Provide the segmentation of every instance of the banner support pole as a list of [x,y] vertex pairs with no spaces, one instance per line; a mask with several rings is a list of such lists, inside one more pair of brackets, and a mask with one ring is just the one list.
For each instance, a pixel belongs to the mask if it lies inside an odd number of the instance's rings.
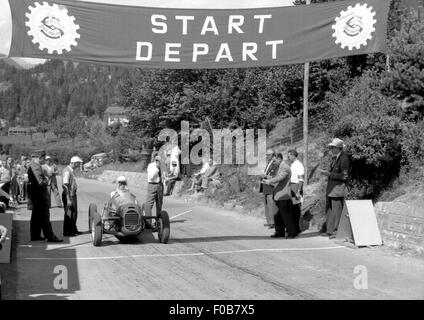
[[[304,77],[303,100],[303,137],[304,155],[303,159],[304,173],[304,185],[306,186],[308,183],[308,109],[309,77],[310,65],[307,61],[304,65]],[[306,0],[306,5],[310,5],[310,0]]]

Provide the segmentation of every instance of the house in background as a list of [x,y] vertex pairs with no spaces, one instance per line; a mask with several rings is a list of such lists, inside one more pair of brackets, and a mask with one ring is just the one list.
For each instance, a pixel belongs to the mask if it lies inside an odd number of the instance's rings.
[[15,127],[10,127],[8,130],[8,136],[28,136],[35,132],[35,128],[31,127],[25,127],[17,126]]
[[113,104],[106,109],[104,113],[104,121],[105,119],[107,125],[109,126],[115,123],[120,122],[124,127],[128,125],[129,121],[127,114],[126,115],[125,110],[123,107],[116,105],[118,104]]

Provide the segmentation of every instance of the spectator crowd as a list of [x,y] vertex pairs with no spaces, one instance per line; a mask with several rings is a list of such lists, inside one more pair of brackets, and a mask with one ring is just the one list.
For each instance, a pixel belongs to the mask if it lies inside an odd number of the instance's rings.
[[[3,210],[14,207],[17,205],[29,200],[28,189],[28,170],[32,159],[27,155],[23,155],[19,158],[15,159],[11,156],[3,156],[0,160],[0,209]],[[59,207],[63,207],[60,195],[56,177],[59,173],[57,163],[51,157],[46,156],[46,161],[42,166],[43,172],[48,178],[48,190],[50,195],[53,194],[56,201],[56,205]],[[51,201],[48,206],[51,207]],[[31,204],[29,204],[29,208],[31,208]]]
[[[267,151],[267,164],[263,174],[259,191],[264,194],[265,216],[267,222],[264,226],[275,229],[275,233],[270,237],[275,238],[296,238],[301,232],[300,223],[302,211],[304,178],[305,172],[303,165],[297,158],[298,154],[296,150],[289,150],[285,161],[282,153],[277,153],[272,148]],[[349,176],[350,164],[349,156],[344,151],[344,142],[336,137],[328,145],[332,159],[330,166],[327,168],[321,168],[321,174],[327,178],[326,199],[326,220],[321,228],[320,233],[327,236],[331,239],[336,237],[337,231],[344,205],[344,201],[347,194],[347,184]]]

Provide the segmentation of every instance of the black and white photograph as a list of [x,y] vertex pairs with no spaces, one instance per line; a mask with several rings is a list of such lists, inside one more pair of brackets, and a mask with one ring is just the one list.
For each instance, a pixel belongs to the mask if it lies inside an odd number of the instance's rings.
[[[295,300],[385,300],[424,300],[424,0],[0,0],[0,301],[8,301],[57,300],[130,300],[140,305],[109,305],[110,310],[151,309],[160,318],[253,318],[265,315],[264,311],[287,312],[284,302]],[[297,312],[330,313],[332,307],[296,305]],[[108,304],[97,306],[107,314]]]

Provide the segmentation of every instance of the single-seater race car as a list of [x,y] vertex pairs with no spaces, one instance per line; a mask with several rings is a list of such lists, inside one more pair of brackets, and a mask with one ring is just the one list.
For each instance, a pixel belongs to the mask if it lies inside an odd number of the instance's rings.
[[145,216],[145,203],[141,207],[138,203],[135,196],[126,189],[112,192],[110,199],[104,206],[101,215],[97,210],[97,205],[92,203],[89,206],[89,230],[92,237],[93,246],[100,246],[102,242],[102,238],[103,234],[111,234],[115,236],[121,241],[131,240],[136,237],[142,232],[147,229],[158,233],[158,238],[161,243],[167,243],[170,235],[170,221],[168,213],[163,210],[156,216]]

